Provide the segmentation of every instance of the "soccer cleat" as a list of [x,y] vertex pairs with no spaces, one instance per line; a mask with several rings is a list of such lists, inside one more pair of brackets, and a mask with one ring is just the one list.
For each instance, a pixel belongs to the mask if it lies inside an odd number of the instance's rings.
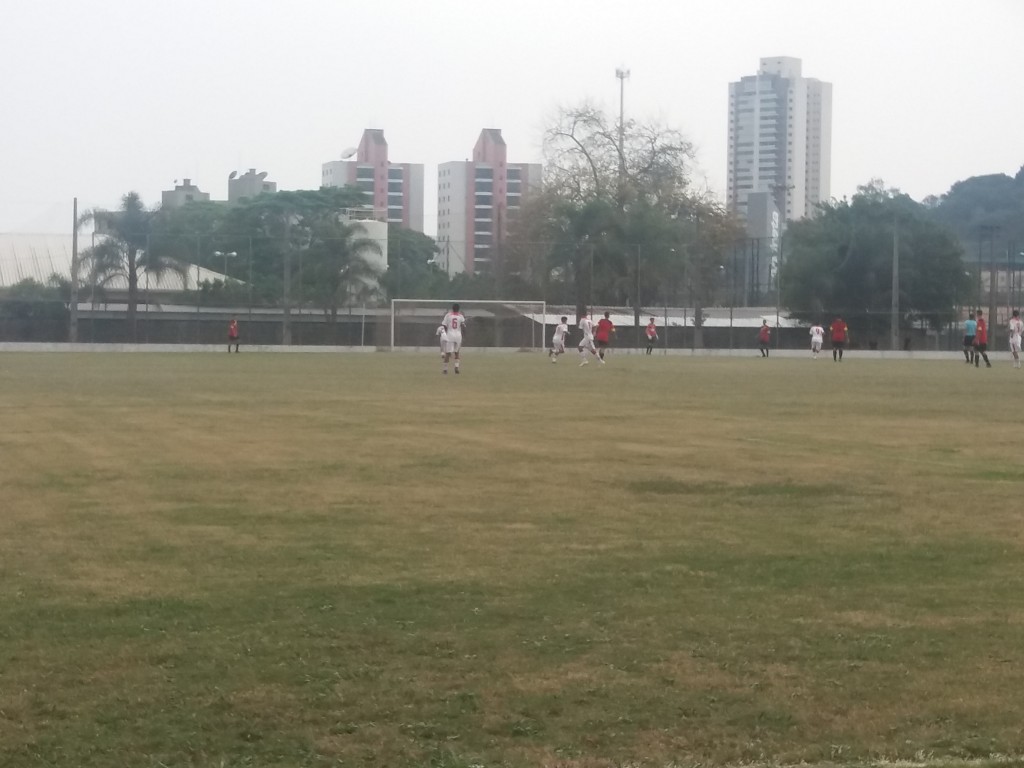
[[461,369],[457,368],[453,370],[455,374],[460,374],[460,370]]
[[585,366],[589,364],[589,361],[585,359],[578,365],[581,367]]
[[604,358],[598,358],[600,364],[604,365],[605,363],[605,362]]
[[557,358],[553,356],[550,358],[550,362],[554,364],[555,363],[557,363]]

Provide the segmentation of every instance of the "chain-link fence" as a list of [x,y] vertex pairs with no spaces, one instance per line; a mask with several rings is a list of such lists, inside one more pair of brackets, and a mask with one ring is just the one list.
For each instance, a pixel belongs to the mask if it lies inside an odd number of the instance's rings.
[[[784,306],[779,270],[785,258],[782,240],[746,238],[713,252],[584,241],[483,243],[442,240],[426,250],[382,239],[368,247],[379,268],[373,276],[352,267],[351,252],[332,242],[300,243],[249,234],[212,237],[161,234],[140,239],[133,281],[125,264],[100,264],[81,259],[76,302],[72,301],[70,240],[12,244],[0,236],[0,342],[65,342],[76,336],[79,342],[226,344],[229,320],[239,321],[243,343],[391,347],[391,298],[537,302],[547,305],[547,318],[525,318],[547,342],[559,315],[566,315],[574,328],[582,307],[615,314],[616,345],[632,348],[647,347],[645,327],[654,319],[660,349],[739,349],[756,347],[758,330],[766,320],[775,347],[797,349],[807,346],[809,327],[816,322],[828,328],[840,309]],[[994,345],[1021,297],[1024,273],[1014,268],[973,268],[970,295],[957,296],[948,311],[910,312],[886,310],[845,311],[852,349],[953,350],[959,347],[968,306],[982,306],[990,316]],[[479,344],[507,346],[501,332],[479,337]],[[96,235],[80,243],[83,254],[98,244]]]

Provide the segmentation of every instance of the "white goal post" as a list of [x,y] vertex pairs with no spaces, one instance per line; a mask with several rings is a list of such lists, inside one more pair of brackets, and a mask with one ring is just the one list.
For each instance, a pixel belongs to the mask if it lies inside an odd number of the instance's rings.
[[390,349],[423,349],[436,350],[438,345],[436,331],[444,316],[451,308],[457,302],[466,318],[464,342],[465,347],[485,347],[520,350],[543,350],[546,346],[547,307],[545,301],[457,300],[391,299]]

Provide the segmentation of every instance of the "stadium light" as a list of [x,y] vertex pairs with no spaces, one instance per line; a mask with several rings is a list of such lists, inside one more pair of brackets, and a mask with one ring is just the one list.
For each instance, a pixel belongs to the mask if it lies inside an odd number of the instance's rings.
[[227,275],[227,262],[228,258],[234,258],[238,256],[237,252],[233,251],[229,252],[214,251],[212,255],[219,258],[223,257],[224,261],[224,269],[222,274],[226,277]]

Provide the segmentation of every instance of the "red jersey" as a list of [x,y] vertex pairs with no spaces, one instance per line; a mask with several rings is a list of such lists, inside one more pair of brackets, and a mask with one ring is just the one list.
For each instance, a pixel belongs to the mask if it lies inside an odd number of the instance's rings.
[[653,339],[657,337],[656,327],[655,323],[652,322],[647,325],[646,330],[646,334],[648,339]]
[[613,323],[607,318],[601,318],[598,322],[596,327],[595,338],[598,341],[606,343],[610,341],[610,335],[614,328]]
[[770,340],[771,331],[770,326],[762,325],[758,332],[758,336],[759,342],[767,344]]
[[838,319],[830,325],[829,329],[831,336],[831,340],[834,342],[844,342],[847,340],[848,326],[846,322],[840,319]]
[[975,339],[975,344],[987,344],[987,323],[983,317],[979,317],[977,320],[977,325]]
[[229,324],[229,338],[233,339],[238,337],[238,325],[237,321],[232,320]]

